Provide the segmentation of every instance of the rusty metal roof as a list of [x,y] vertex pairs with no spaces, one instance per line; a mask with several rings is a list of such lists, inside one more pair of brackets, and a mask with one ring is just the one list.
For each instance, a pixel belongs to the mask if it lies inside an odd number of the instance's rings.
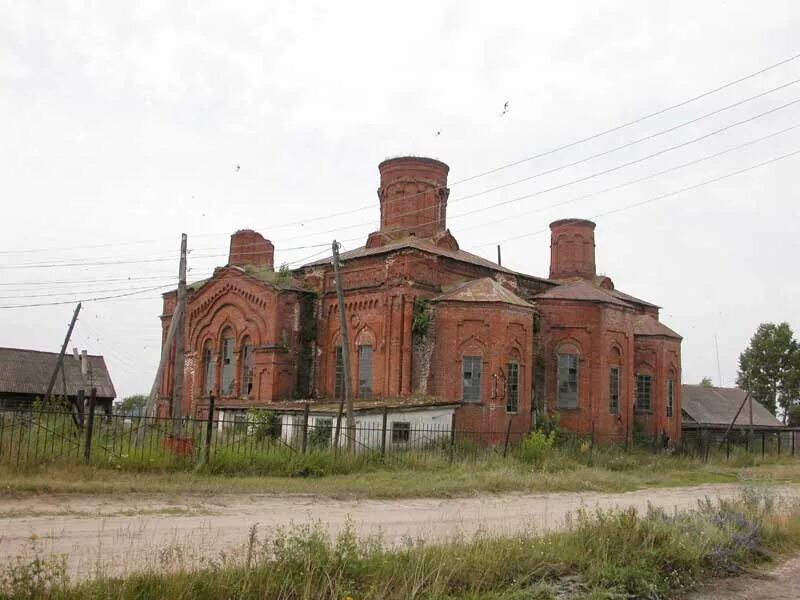
[[645,336],[659,336],[670,337],[678,339],[683,339],[680,335],[650,315],[641,315],[636,317],[634,324],[634,335]]
[[596,286],[591,282],[581,279],[576,279],[561,284],[535,296],[536,299],[578,300],[585,301],[605,303],[622,307],[633,308],[632,305],[617,298],[612,291]]
[[[408,248],[414,249],[459,261],[479,266],[499,272],[514,274],[519,273],[479,256],[460,249],[454,250],[443,248],[424,238],[417,238],[411,236],[373,248],[362,247],[339,254],[342,261],[383,254]],[[304,267],[322,266],[331,263],[331,257],[307,263]],[[526,277],[548,282],[551,280],[528,275]]]
[[533,306],[491,278],[486,277],[469,281],[459,285],[451,290],[432,299],[432,301],[477,302],[492,302],[509,304],[533,309]]
[[[57,363],[58,353],[12,348],[0,348],[0,393],[15,394],[24,394],[45,397],[48,384]],[[91,382],[88,374],[84,379],[79,362],[70,354],[66,354],[63,361],[66,378],[67,396],[75,396],[80,388],[88,393],[92,383],[97,389],[97,398],[116,398],[116,393],[103,357],[89,354],[88,359],[91,370]],[[63,394],[62,377],[59,373],[53,393],[57,395]]]
[[[685,414],[683,421],[699,425],[716,426],[729,425],[744,400],[746,392],[738,388],[707,387],[700,385],[683,384],[681,388],[682,394],[682,409]],[[753,399],[753,426],[758,427],[781,427],[781,423],[762,405]],[[749,426],[749,408],[746,404],[737,418],[735,426]]]

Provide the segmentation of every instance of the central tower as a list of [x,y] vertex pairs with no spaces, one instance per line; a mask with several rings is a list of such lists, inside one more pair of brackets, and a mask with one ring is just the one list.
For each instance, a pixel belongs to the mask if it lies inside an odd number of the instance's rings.
[[366,247],[374,247],[407,237],[414,237],[428,239],[439,245],[457,248],[457,244],[447,230],[446,223],[447,202],[449,194],[447,179],[449,168],[445,163],[427,157],[399,157],[386,160],[379,164],[380,186],[377,191],[380,203],[380,230],[369,235]]

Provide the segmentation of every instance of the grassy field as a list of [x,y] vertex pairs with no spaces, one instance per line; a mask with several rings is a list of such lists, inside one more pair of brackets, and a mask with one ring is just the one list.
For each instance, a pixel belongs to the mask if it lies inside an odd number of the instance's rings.
[[722,456],[712,455],[708,463],[691,458],[642,452],[627,454],[612,450],[594,452],[592,456],[555,451],[547,454],[543,460],[526,461],[516,457],[489,456],[475,461],[451,464],[444,460],[399,465],[361,464],[338,464],[330,457],[309,457],[314,469],[301,468],[295,476],[277,476],[250,474],[247,469],[223,473],[207,470],[190,472],[165,470],[134,471],[73,465],[47,465],[20,470],[0,467],[0,495],[16,495],[28,493],[87,493],[92,494],[171,493],[190,494],[233,493],[309,494],[343,499],[370,498],[452,497],[482,493],[572,491],[622,492],[651,487],[685,486],[709,483],[726,483],[752,480],[780,483],[800,483],[800,459],[736,455],[727,463]]
[[428,545],[410,541],[402,547],[391,547],[378,537],[360,538],[349,528],[331,540],[322,528],[312,525],[292,528],[262,538],[253,527],[242,556],[220,558],[197,570],[166,573],[145,572],[120,578],[100,576],[91,581],[70,584],[58,559],[41,556],[12,564],[0,573],[0,592],[9,598],[142,599],[259,598],[343,600],[470,599],[518,600],[536,598],[666,598],[676,596],[709,577],[732,575],[744,568],[800,548],[800,502],[780,501],[764,491],[748,488],[735,501],[702,502],[695,511],[669,514],[653,508],[641,515],[634,511],[578,512],[563,532],[540,536],[530,533],[497,539],[483,535]]

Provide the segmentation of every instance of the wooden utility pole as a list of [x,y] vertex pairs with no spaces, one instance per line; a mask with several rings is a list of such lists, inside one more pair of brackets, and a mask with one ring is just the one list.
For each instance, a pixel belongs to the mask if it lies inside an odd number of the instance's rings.
[[[346,413],[348,433],[348,447],[353,447],[353,439],[355,424],[354,420],[351,387],[349,351],[349,339],[343,289],[341,279],[340,270],[339,247],[338,241],[334,240],[332,244],[333,259],[336,289],[339,312],[340,330],[342,346],[343,381],[344,402],[346,406]],[[340,403],[340,415],[341,413],[341,401]]]
[[498,243],[497,248],[497,264],[501,266],[502,265],[501,258],[501,247]]
[[81,308],[81,303],[78,303],[76,307],[66,335],[63,343],[53,372],[49,382],[46,394],[46,399],[50,401],[59,370],[63,368],[63,361],[64,355],[75,325]]
[[179,272],[179,280],[177,294],[177,304],[182,308],[175,330],[175,350],[174,373],[173,391],[171,399],[170,415],[173,420],[173,436],[179,436],[181,428],[181,420],[183,416],[183,397],[185,353],[185,312],[186,290],[187,252],[187,236],[184,232],[181,237]]
[[[144,439],[147,423],[147,418],[151,416],[156,402],[163,375],[176,333],[179,323],[182,325],[185,311],[185,298],[183,303],[177,303],[175,310],[170,321],[166,338],[163,344],[160,359],[147,402],[137,431],[136,440],[136,447],[140,447]],[[185,285],[185,234],[182,234],[182,242],[181,246],[182,250],[181,257],[183,263],[184,283]],[[184,342],[181,338],[181,346]]]

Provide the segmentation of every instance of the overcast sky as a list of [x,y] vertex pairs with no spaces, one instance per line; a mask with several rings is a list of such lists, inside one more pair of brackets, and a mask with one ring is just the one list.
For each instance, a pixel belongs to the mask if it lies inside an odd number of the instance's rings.
[[[85,303],[72,344],[106,357],[119,397],[149,390],[159,354],[161,289],[175,280],[180,232],[189,234],[191,280],[226,262],[229,234],[237,228],[255,228],[276,243],[276,263],[300,261],[323,251],[334,237],[355,249],[378,224],[378,162],[393,155],[415,154],[435,157],[451,165],[448,225],[463,249],[494,259],[496,243],[502,243],[504,265],[539,276],[548,275],[550,220],[567,217],[596,218],[597,269],[613,278],[617,288],[663,306],[660,319],[683,335],[683,382],[710,376],[718,383],[716,337],[722,383],[733,384],[739,354],[760,322],[787,321],[800,333],[800,235],[800,154],[634,208],[624,208],[800,150],[800,128],[779,132],[800,123],[800,103],[800,82],[766,93],[800,78],[800,58],[659,116],[575,146],[459,185],[455,182],[600,132],[698,95],[800,53],[800,4],[795,0],[751,2],[646,1],[478,2],[46,2],[1,0],[0,13],[0,307],[65,301],[52,307],[0,308],[0,345],[57,351],[77,299],[141,292],[127,297]],[[681,124],[760,94],[764,95],[670,132],[572,166],[567,165]],[[718,133],[611,172],[583,179],[725,128]],[[662,175],[648,176],[772,135],[767,139]],[[350,209],[354,211],[340,218],[311,219]]]

